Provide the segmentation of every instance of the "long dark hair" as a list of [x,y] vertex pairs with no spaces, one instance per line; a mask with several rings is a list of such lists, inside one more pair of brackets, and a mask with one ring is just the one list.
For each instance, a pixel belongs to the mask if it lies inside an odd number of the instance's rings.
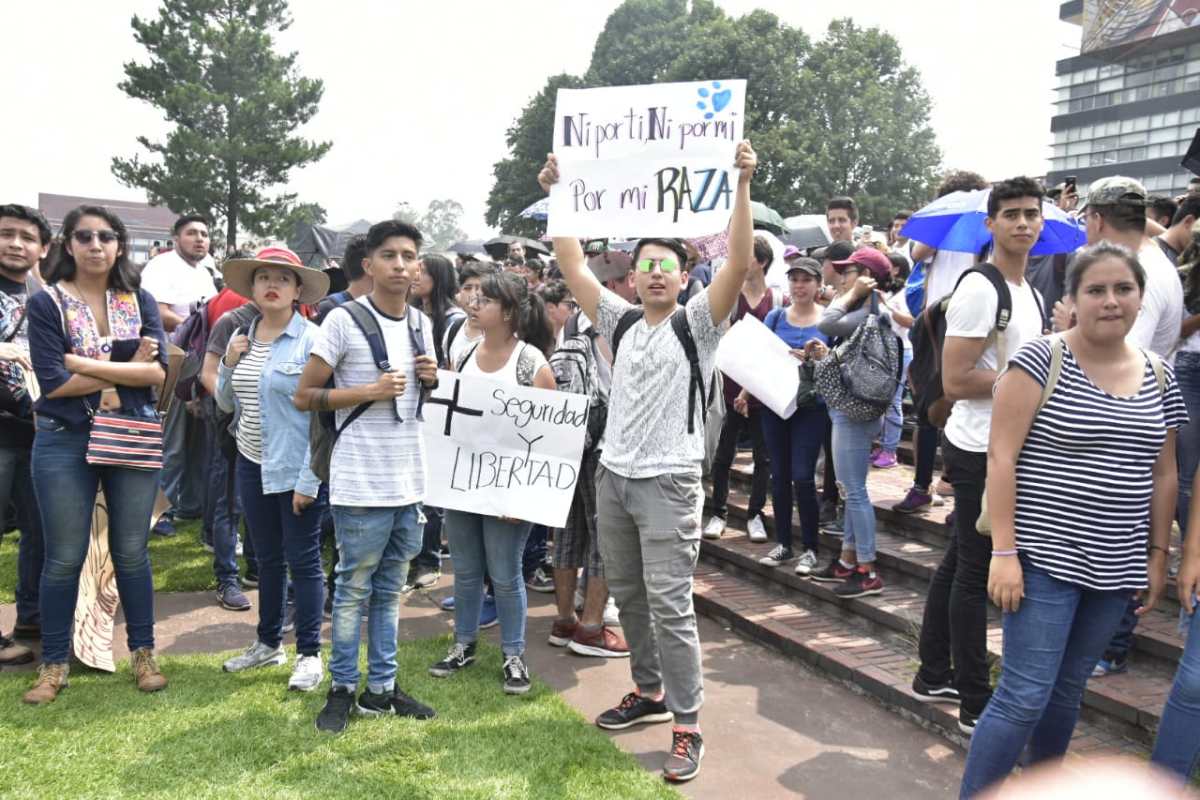
[[429,254],[421,258],[422,269],[429,275],[433,286],[430,296],[426,299],[414,298],[414,304],[432,319],[434,343],[440,345],[447,326],[447,314],[454,306],[454,299],[458,290],[458,282],[456,270],[449,260],[441,255]]
[[514,274],[501,272],[484,276],[481,281],[481,294],[500,303],[502,310],[512,316],[512,328],[520,340],[535,347],[548,357],[554,346],[554,337],[542,298],[531,292],[526,281]]
[[92,216],[104,219],[118,237],[120,251],[109,274],[108,288],[135,292],[140,286],[140,275],[129,257],[127,229],[119,217],[103,206],[81,205],[70,211],[63,220],[61,239],[54,258],[44,278],[48,284],[75,279],[77,268],[75,260],[67,245],[72,242],[74,232],[83,216]]

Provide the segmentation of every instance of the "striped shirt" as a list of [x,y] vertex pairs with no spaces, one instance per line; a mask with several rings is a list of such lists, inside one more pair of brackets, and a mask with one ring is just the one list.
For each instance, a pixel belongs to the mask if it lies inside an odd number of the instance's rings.
[[236,434],[236,442],[239,453],[248,460],[256,464],[262,465],[262,437],[260,395],[260,383],[262,372],[270,356],[272,342],[264,342],[254,339],[249,350],[245,353],[234,368],[231,378],[232,385],[241,409]]
[[[1061,374],[1052,395],[1035,418],[1020,453],[1016,469],[1015,531],[1018,550],[1034,565],[1058,579],[1094,590],[1137,590],[1148,586],[1147,566],[1150,502],[1153,490],[1152,470],[1169,430],[1187,425],[1188,417],[1173,371],[1164,364],[1166,383],[1161,394],[1153,368],[1147,362],[1140,390],[1132,397],[1116,397],[1098,388],[1081,369],[1068,346],[1064,346]],[[1050,341],[1044,338],[1024,344],[1011,361],[1045,387],[1052,359]]]
[[[407,319],[387,316],[374,307],[368,295],[355,300],[375,314],[385,340],[389,363],[407,376],[406,392],[394,400],[375,402],[340,434],[331,455],[330,474],[330,493],[332,505],[352,507],[399,507],[423,501],[426,489],[424,446],[420,423],[416,418],[419,388]],[[340,388],[376,383],[380,375],[365,337],[349,313],[343,310],[329,312],[323,323],[311,353],[333,367],[335,385]],[[434,354],[431,321],[422,315],[420,321],[425,340],[425,353]],[[336,411],[336,425],[341,426],[353,408]],[[421,315],[420,311],[410,306],[405,313]]]

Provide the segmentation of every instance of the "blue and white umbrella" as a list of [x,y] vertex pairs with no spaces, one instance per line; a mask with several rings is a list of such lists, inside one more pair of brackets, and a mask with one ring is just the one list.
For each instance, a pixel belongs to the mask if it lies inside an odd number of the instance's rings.
[[545,221],[548,217],[549,198],[547,197],[539,200],[524,209],[518,216],[540,221]]
[[[901,230],[901,235],[937,249],[978,254],[993,238],[986,227],[987,207],[991,189],[978,190],[953,192],[938,199],[914,213]],[[1080,224],[1050,201],[1044,201],[1042,206],[1044,222],[1041,234],[1031,252],[1032,256],[1073,252],[1086,244],[1086,231]]]

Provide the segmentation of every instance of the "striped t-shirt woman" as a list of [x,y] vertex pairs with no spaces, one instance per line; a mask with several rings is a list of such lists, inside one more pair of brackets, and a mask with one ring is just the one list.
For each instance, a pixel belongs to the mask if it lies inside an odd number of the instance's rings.
[[256,464],[262,465],[262,441],[260,399],[259,392],[262,372],[270,356],[272,343],[253,339],[250,348],[238,362],[231,376],[232,385],[241,409],[236,432],[236,442],[238,450],[246,459]]
[[[1187,414],[1174,373],[1164,364],[1165,382],[1162,392],[1152,366],[1147,361],[1142,385],[1134,397],[1118,397],[1101,390],[1084,373],[1064,341],[1061,373],[1052,395],[1033,421],[1017,462],[1015,518],[1016,543],[1021,556],[1059,580],[1102,591],[1143,589],[1148,586],[1147,557],[1153,467],[1169,430],[1187,424]],[[1010,361],[1045,387],[1051,365],[1051,342],[1044,337],[1025,344]]]

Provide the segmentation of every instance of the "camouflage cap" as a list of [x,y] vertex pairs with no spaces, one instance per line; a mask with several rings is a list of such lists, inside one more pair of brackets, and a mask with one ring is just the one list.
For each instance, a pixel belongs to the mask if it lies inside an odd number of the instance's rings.
[[1143,185],[1135,179],[1124,176],[1111,176],[1094,181],[1090,186],[1084,203],[1083,208],[1093,205],[1102,206],[1127,205],[1145,207],[1147,199],[1147,193]]

